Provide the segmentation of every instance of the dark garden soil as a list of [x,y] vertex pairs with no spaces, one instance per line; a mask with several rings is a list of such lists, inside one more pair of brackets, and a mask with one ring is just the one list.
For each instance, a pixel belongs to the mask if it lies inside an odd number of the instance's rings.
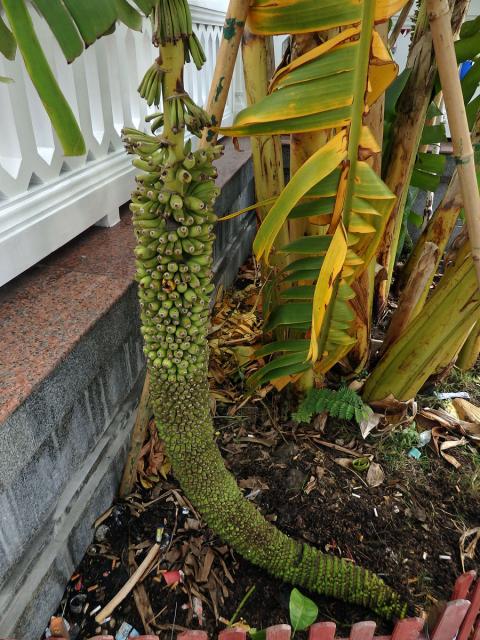
[[[355,424],[317,418],[309,427],[292,422],[288,393],[271,392],[241,405],[230,386],[230,402],[223,402],[221,393],[214,393],[216,438],[229,470],[235,475],[246,497],[254,502],[266,517],[288,534],[316,545],[322,551],[344,557],[377,572],[406,598],[414,610],[438,608],[439,602],[448,598],[456,577],[462,572],[461,553],[476,536],[471,534],[461,541],[462,535],[480,525],[480,449],[471,443],[453,449],[458,469],[439,455],[431,444],[424,447],[418,460],[407,455],[417,438],[413,422],[373,432],[364,440]],[[167,638],[182,628],[203,628],[211,634],[225,627],[251,586],[256,588],[236,617],[256,629],[288,621],[288,604],[291,587],[283,585],[232,552],[213,532],[206,528],[171,476],[152,484],[144,474],[133,495],[115,504],[110,514],[96,529],[96,538],[69,583],[58,613],[75,625],[73,636],[86,639],[100,630],[91,613],[115,596],[159,535],[161,550],[158,561],[141,584],[113,613],[102,629],[114,635],[124,620],[141,632],[148,631]],[[344,633],[354,621],[376,618],[368,610],[309,594],[319,607],[319,620],[334,620]],[[345,465],[345,459],[368,458],[380,465],[385,475],[379,487],[368,486],[366,470]],[[153,436],[143,452],[164,463],[160,445]],[[480,543],[464,560],[464,569],[479,568]],[[74,599],[81,594],[82,611],[77,614]],[[382,631],[389,632],[390,624],[377,620]],[[165,571],[183,571],[182,582],[174,582],[180,576]],[[246,330],[254,332],[253,325],[246,322]]]

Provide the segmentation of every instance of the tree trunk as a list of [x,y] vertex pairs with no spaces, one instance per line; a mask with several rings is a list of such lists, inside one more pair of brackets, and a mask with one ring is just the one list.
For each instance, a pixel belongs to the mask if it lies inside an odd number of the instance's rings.
[[462,197],[472,256],[477,275],[477,279],[480,287],[480,194],[478,188],[473,147],[471,142],[467,118],[458,71],[458,66],[454,46],[454,39],[450,22],[450,13],[448,0],[426,0],[429,18],[439,73],[452,140],[453,150]]
[[[242,43],[242,53],[245,87],[248,107],[264,98],[267,94],[269,84],[273,74],[274,65],[273,56],[273,44],[271,38],[254,34],[248,29],[248,25],[244,31]],[[256,201],[261,202],[279,195],[284,186],[283,162],[281,141],[279,136],[258,136],[250,138],[255,182]],[[285,226],[277,241],[278,247],[288,243],[288,231]],[[257,208],[260,219],[264,218],[270,207],[265,206]]]
[[466,341],[460,351],[456,364],[458,368],[465,372],[474,367],[480,355],[480,322],[477,322],[470,332]]
[[[222,119],[232,79],[239,48],[248,14],[249,0],[230,0],[225,19],[221,42],[217,55],[214,73],[205,109],[212,118],[213,125],[220,126]],[[202,134],[201,147],[215,143],[217,135],[212,129],[206,128]]]
[[391,394],[399,400],[408,400],[414,397],[426,381],[437,369],[440,364],[451,361],[462,345],[469,329],[480,317],[480,297],[477,286],[476,274],[467,242],[459,251],[455,265],[449,269],[419,315],[413,320],[399,339],[388,349],[367,380],[363,392],[364,399],[370,401],[383,399]]
[[[387,278],[380,283],[377,298],[378,312],[382,313],[386,305],[391,284],[402,223],[403,214],[412,172],[425,121],[426,114],[433,90],[436,69],[433,59],[433,46],[426,13],[424,0],[420,8],[415,33],[411,44],[407,66],[413,69],[399,100],[397,108],[398,114],[394,127],[392,151],[385,174],[385,182],[393,193],[397,196],[397,200],[386,226],[382,243],[377,260],[387,271]],[[459,31],[469,4],[469,0],[457,0],[454,4],[454,10],[452,16],[452,29],[455,34]]]
[[377,310],[380,316],[385,309],[391,284],[397,248],[400,235],[403,213],[416,156],[435,79],[433,56],[433,47],[423,0],[419,10],[415,33],[410,46],[407,67],[411,69],[411,73],[397,105],[397,115],[394,125],[391,153],[385,172],[384,180],[397,199],[386,225],[382,242],[376,260],[386,271],[386,278],[379,283],[376,299]]
[[418,262],[416,270],[412,274],[402,291],[398,305],[391,318],[383,343],[381,352],[384,353],[390,345],[397,341],[402,334],[416,315],[417,304],[419,299],[424,291],[426,282],[430,280],[434,272],[438,254],[438,247],[433,243],[428,242],[424,246],[424,250]]

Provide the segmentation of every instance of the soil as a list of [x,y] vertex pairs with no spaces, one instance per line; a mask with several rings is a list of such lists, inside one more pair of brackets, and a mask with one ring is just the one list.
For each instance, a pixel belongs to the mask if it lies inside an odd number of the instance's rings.
[[[234,390],[243,383],[236,367],[227,376],[228,383],[219,379],[218,391],[213,393],[217,443],[230,471],[235,475],[246,497],[285,533],[308,542],[325,552],[347,558],[378,573],[408,601],[412,612],[439,608],[441,602],[448,599],[456,577],[462,573],[460,538],[467,530],[480,526],[480,448],[472,443],[453,449],[458,469],[439,455],[432,443],[422,448],[419,460],[408,456],[418,437],[413,421],[372,433],[364,441],[356,424],[318,417],[309,425],[299,425],[291,420],[291,407],[296,405],[289,393],[271,390],[265,397],[257,396],[247,402]],[[288,606],[291,587],[279,582],[232,552],[216,535],[205,526],[170,474],[156,482],[144,470],[132,496],[115,503],[110,514],[96,530],[96,537],[68,585],[58,612],[72,624],[72,638],[87,638],[101,631],[115,635],[124,620],[140,632],[153,632],[165,639],[183,628],[202,628],[212,636],[225,627],[251,587],[256,587],[235,618],[256,629],[289,621]],[[102,627],[95,623],[94,616],[119,590],[142,560],[157,537],[161,546],[159,559],[142,582],[143,587],[128,596]],[[358,620],[375,619],[380,632],[390,633],[392,625],[374,617],[370,611],[313,594],[308,594],[319,608],[318,620],[333,620],[345,636],[350,625]],[[368,486],[366,470],[344,466],[344,460],[369,457],[382,468],[385,477],[378,487]],[[444,383],[445,390],[469,387],[474,394],[479,392],[478,377],[466,379],[456,374]],[[160,466],[162,462],[161,444],[155,441],[155,429],[151,429],[144,451]],[[479,568],[480,546],[464,559],[464,570]],[[75,596],[84,595],[82,612],[72,611],[71,600]],[[240,287],[256,287],[247,272],[239,282]],[[255,322],[245,322],[254,341],[256,333]],[[161,572],[181,570],[181,582],[175,582],[175,575]],[[212,345],[212,352],[226,353],[221,344]],[[213,377],[218,378],[220,370],[230,371],[224,362]],[[432,406],[431,396],[422,400]],[[237,299],[231,308],[240,309]]]
[[[463,463],[459,471],[453,468],[432,450],[425,452],[420,460],[409,458],[397,435],[386,435],[371,446],[359,441],[357,427],[329,421],[323,434],[313,427],[303,428],[282,417],[284,410],[278,397],[263,406],[244,406],[238,416],[216,415],[218,442],[228,466],[255,504],[286,533],[314,544],[324,551],[348,558],[382,575],[387,582],[401,592],[414,608],[427,608],[437,601],[447,599],[455,579],[462,571],[459,552],[459,539],[464,531],[480,524],[479,464],[474,451],[467,448],[456,457]],[[169,588],[162,577],[153,572],[143,581],[155,619],[150,629],[163,636],[180,627],[199,628],[199,620],[192,612],[191,589],[196,587],[203,598],[204,629],[212,634],[226,626],[215,617],[229,620],[250,587],[255,586],[255,591],[240,612],[240,617],[250,626],[258,629],[288,621],[288,604],[291,587],[283,585],[230,551],[213,533],[198,522],[194,510],[183,507],[182,493],[171,478],[147,490],[139,485],[130,500],[116,502],[113,512],[100,529],[100,541],[91,546],[66,590],[59,614],[65,608],[66,619],[83,627],[78,637],[87,638],[99,630],[90,613],[98,604],[105,605],[130,576],[128,550],[133,546],[152,545],[158,527],[164,527],[164,547],[170,544],[170,563],[161,562],[161,569],[186,569],[185,561],[190,551],[197,551],[198,565],[182,584]],[[366,484],[364,474],[345,469],[334,460],[343,454],[319,444],[318,440],[350,448],[363,454],[373,452],[387,474],[381,486],[373,488]],[[344,631],[355,621],[372,618],[371,612],[330,599],[308,594],[319,605],[319,620],[333,620]],[[217,584],[217,617],[214,611],[210,594],[197,579],[208,548],[217,549],[211,571],[216,571],[216,582],[222,582],[228,594],[225,598]],[[111,633],[125,620],[141,632],[145,629],[131,594],[115,611],[112,620],[103,627]],[[84,592],[90,604],[87,614],[73,615],[69,606],[70,598]],[[473,560],[465,559],[465,569],[478,568],[478,551]],[[139,548],[136,560],[138,565],[148,550]],[[381,629],[388,633],[390,625],[378,620]],[[233,579],[233,585],[229,580],[220,559]],[[180,557],[175,561],[174,549]]]

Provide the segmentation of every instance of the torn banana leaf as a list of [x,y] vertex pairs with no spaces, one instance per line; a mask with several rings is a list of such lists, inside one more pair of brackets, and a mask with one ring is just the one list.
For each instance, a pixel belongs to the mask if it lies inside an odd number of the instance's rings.
[[[341,32],[280,69],[273,78],[267,96],[238,114],[232,126],[219,130],[224,134],[234,136],[269,135],[335,129],[335,134],[299,168],[279,196],[262,222],[254,242],[256,257],[268,262],[280,232],[289,219],[302,218],[318,233],[299,238],[276,249],[287,256],[288,265],[281,275],[285,287],[280,296],[280,303],[266,320],[265,330],[279,329],[293,331],[297,339],[300,327],[308,322],[305,338],[309,344],[298,348],[298,359],[291,353],[277,357],[255,373],[256,380],[266,380],[298,371],[301,366],[313,366],[316,371],[325,372],[344,357],[355,343],[353,328],[355,315],[350,302],[354,295],[351,285],[365,270],[375,254],[386,222],[396,199],[366,161],[380,151],[377,141],[364,123],[365,114],[397,76],[397,67],[374,27],[377,22],[386,21],[405,4],[404,0],[326,0],[319,4],[317,0],[253,0],[249,16],[250,26],[255,33],[270,35],[292,32],[307,33],[341,27]],[[272,364],[281,360],[279,367]]]

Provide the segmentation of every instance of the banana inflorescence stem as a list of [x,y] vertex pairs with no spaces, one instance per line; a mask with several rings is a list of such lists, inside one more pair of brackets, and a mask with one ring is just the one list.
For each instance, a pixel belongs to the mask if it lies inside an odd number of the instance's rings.
[[[138,156],[133,163],[144,172],[136,177],[137,187],[132,196],[133,225],[138,243],[135,249],[144,350],[150,377],[151,399],[157,426],[176,476],[186,493],[215,532],[248,559],[280,578],[318,592],[368,606],[387,617],[403,616],[405,608],[398,595],[374,574],[345,560],[324,554],[304,543],[292,540],[267,521],[251,502],[245,499],[231,474],[227,471],[215,442],[209,406],[207,333],[209,320],[209,303],[214,288],[212,271],[215,215],[212,209],[220,190],[215,186],[216,170],[211,162],[222,154],[222,146],[211,146],[192,151],[190,141],[185,144],[184,136],[188,113],[195,119],[194,132],[201,124],[201,109],[182,96],[182,73],[185,56],[184,40],[172,38],[169,42],[161,42],[163,113],[151,115],[153,133],[163,123],[163,134],[151,136],[132,129],[124,129],[124,139],[128,150]],[[183,125],[178,105],[185,107]]]

